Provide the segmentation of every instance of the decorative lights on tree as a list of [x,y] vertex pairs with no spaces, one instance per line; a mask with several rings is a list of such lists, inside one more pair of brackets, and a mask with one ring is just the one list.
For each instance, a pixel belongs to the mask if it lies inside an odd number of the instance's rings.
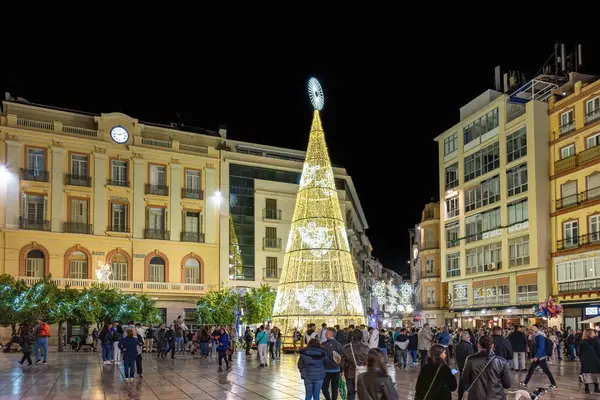
[[318,81],[313,78],[309,82],[309,96],[315,109],[305,161],[288,241],[279,285],[273,313],[273,324],[282,330],[285,344],[291,344],[293,327],[304,328],[309,323],[347,326],[351,324],[365,324],[363,308],[356,279],[332,170],[319,113],[324,103],[323,91]]

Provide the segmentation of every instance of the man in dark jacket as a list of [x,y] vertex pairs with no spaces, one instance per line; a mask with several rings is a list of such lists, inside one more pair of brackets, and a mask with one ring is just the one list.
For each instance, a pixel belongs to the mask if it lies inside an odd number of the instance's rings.
[[507,339],[511,346],[513,351],[513,370],[519,370],[526,371],[525,355],[527,347],[527,339],[524,332],[524,326],[520,325],[515,327],[515,330],[509,334]]
[[366,366],[367,358],[369,350],[368,346],[364,345],[362,342],[362,332],[357,329],[349,333],[349,337],[352,341],[351,343],[347,344],[343,347],[343,352],[341,361],[341,365],[346,379],[348,396],[348,400],[354,400],[356,395],[357,385],[356,379],[357,373],[357,364],[360,366]]
[[492,331],[492,336],[494,344],[494,353],[498,356],[504,358],[507,362],[513,359],[513,350],[510,344],[503,335],[503,331],[501,327],[495,326]]
[[337,341],[343,346],[348,342],[347,333],[342,330],[339,325],[335,325],[336,332],[335,339]]
[[498,356],[492,351],[494,348],[493,340],[488,336],[482,336],[478,342],[478,353],[468,357],[464,369],[463,377],[465,387],[470,388],[469,393],[469,399],[480,399],[495,400],[506,399],[505,389],[510,388],[512,382],[509,368],[506,360]]
[[418,335],[415,329],[413,327],[409,335],[409,341],[408,350],[411,355],[413,365],[417,365],[417,359],[418,339]]
[[524,381],[519,384],[526,389],[527,385],[536,368],[539,366],[549,379],[551,384],[551,389],[553,390],[557,388],[556,382],[552,374],[547,365],[546,342],[546,338],[542,331],[535,324],[530,328],[534,334],[534,341],[535,355],[532,359],[532,363],[530,367],[527,375]]
[[458,389],[458,399],[462,399],[462,397],[465,391],[464,381],[462,378],[465,363],[468,357],[475,353],[472,345],[470,341],[470,336],[468,332],[464,331],[460,334],[459,342],[456,346],[455,351],[455,356],[458,368],[460,372],[460,377]]
[[[327,355],[327,359],[325,363],[325,369],[326,375],[323,383],[322,390],[323,394],[327,400],[337,400],[338,394],[338,388],[340,376],[340,368],[341,356],[343,352],[343,349],[341,344],[335,340],[336,332],[335,328],[326,328],[325,336],[327,340],[321,344]],[[329,386],[331,386],[331,397],[329,391]]]

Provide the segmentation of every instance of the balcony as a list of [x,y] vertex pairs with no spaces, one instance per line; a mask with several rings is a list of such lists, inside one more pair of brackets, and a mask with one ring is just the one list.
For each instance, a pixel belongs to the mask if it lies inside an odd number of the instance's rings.
[[453,304],[454,308],[455,307],[467,306],[468,304],[468,299],[464,298],[462,299],[454,299]]
[[435,272],[430,272],[432,271],[427,272],[427,270],[422,276],[422,278],[440,278],[440,277],[439,273]]
[[574,195],[566,196],[557,200],[556,201],[556,208],[557,210],[580,205],[585,204],[592,201],[600,200],[600,187],[596,187],[579,193]]
[[32,230],[45,231],[50,231],[51,226],[50,221],[46,221],[41,219],[32,218],[34,219],[19,217],[19,225],[20,229]]
[[168,186],[159,184],[160,185],[146,184],[145,187],[145,194],[150,194],[154,195],[167,196],[169,195],[169,191]]
[[466,271],[467,275],[486,272],[493,271],[497,271],[501,270],[502,266],[502,262],[491,262],[493,263],[488,263],[480,265],[472,266],[467,266]]
[[596,291],[600,290],[600,278],[595,279],[590,279],[582,281],[566,282],[558,283],[558,293],[570,293],[585,292]]
[[109,179],[108,181],[107,179],[107,185],[114,186],[124,187],[128,187],[130,186],[129,182],[122,180]]
[[554,174],[559,173],[575,167],[577,166],[577,155],[573,155],[568,157],[567,157],[557,161],[554,164]]
[[110,232],[129,233],[130,231],[128,226],[120,225],[112,225],[108,227],[108,231]]
[[439,247],[439,241],[427,241],[423,243],[422,243],[420,247],[421,247],[420,250],[438,249]]
[[182,191],[182,195],[181,193],[182,198],[190,199],[203,200],[203,191],[199,189],[197,189],[183,188]]
[[263,279],[266,280],[279,280],[281,277],[281,273],[282,269],[270,268],[264,268],[263,271]]
[[263,209],[263,219],[268,220],[282,220],[282,210],[274,209]]
[[585,124],[586,125],[588,125],[596,121],[600,120],[600,109],[598,109],[593,111],[592,111],[584,116]]
[[481,297],[475,297],[474,300],[474,304],[477,305],[485,305],[504,304],[508,304],[510,301],[510,295],[508,294],[503,294],[501,295]]
[[93,234],[93,225],[91,224],[85,223],[65,222],[64,225],[64,232],[68,233],[87,234]]
[[86,187],[91,187],[91,177],[89,176],[75,175],[69,174],[67,175],[66,176],[66,184],[68,185]]
[[573,121],[571,121],[559,127],[558,131],[559,135],[559,137],[561,137],[570,133],[574,131],[575,129],[575,122]]
[[596,245],[600,244],[600,232],[593,232],[588,234],[576,237],[568,238],[561,240],[557,241],[557,252],[569,250],[589,246]]
[[523,303],[537,303],[538,301],[538,292],[525,292],[523,293],[519,293],[517,297],[518,301],[518,303],[522,304]]
[[43,171],[32,169],[21,169],[21,179],[26,181],[45,182],[49,182],[49,175],[48,171]]
[[263,238],[263,249],[266,249],[281,250],[282,246],[282,239],[280,238],[265,238],[267,237]]
[[184,242],[191,242],[204,243],[205,241],[205,237],[204,233],[194,232],[181,232],[181,241]]
[[[215,285],[202,284],[180,283],[158,282],[126,281],[111,281],[105,284],[111,288],[119,289],[123,292],[150,293],[162,293],[171,295],[175,294],[184,295],[186,294],[193,295],[209,291]],[[51,280],[57,287],[61,288],[70,287],[76,289],[90,288],[98,284],[98,280],[92,279],[51,278]],[[23,279],[29,286],[33,285],[42,278],[38,277],[17,277],[17,279]]]
[[458,240],[447,240],[446,243],[446,248],[452,248],[460,245],[460,240],[456,239]]
[[600,158],[600,146],[594,146],[585,150],[566,158],[556,161],[554,165],[554,173],[556,174],[587,163],[595,160]]
[[144,238],[147,239],[166,240],[170,240],[170,232],[165,230],[148,229],[144,229]]

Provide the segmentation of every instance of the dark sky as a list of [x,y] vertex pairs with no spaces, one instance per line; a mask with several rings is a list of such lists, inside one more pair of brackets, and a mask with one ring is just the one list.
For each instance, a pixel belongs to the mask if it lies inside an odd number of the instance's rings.
[[[325,106],[322,117],[332,162],[345,166],[355,183],[369,226],[367,233],[374,247],[374,254],[388,268],[403,272],[407,269],[408,250],[408,229],[418,222],[422,208],[432,198],[439,199],[437,150],[433,138],[458,122],[458,109],[486,89],[492,88],[495,65],[535,74],[553,52],[554,41],[525,41],[513,35],[512,39],[489,41],[487,45],[464,39],[454,42],[402,42],[369,48],[346,46],[332,54],[319,56],[299,50],[299,57],[268,48],[217,55],[198,60],[174,55],[132,54],[106,59],[97,55],[61,57],[38,58],[35,62],[20,65],[13,60],[8,71],[0,76],[0,89],[34,102],[98,113],[120,111],[140,120],[165,123],[177,121],[176,111],[184,124],[216,130],[219,124],[227,124],[229,138],[304,150],[307,143],[312,111],[306,91],[306,82],[311,75],[320,80],[325,92]],[[584,62],[591,71],[600,73],[600,42],[583,42]]]

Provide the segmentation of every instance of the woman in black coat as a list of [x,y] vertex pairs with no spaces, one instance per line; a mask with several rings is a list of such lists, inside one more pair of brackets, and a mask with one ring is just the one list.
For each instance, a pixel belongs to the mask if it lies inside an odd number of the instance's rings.
[[585,388],[585,393],[590,393],[589,384],[594,383],[594,393],[600,393],[598,374],[600,374],[600,343],[596,337],[596,333],[594,329],[589,328],[584,331],[582,339],[580,343],[579,350],[581,365],[581,371]]
[[446,348],[438,344],[434,344],[430,349],[427,362],[421,369],[420,373],[417,380],[415,398],[417,400],[450,400],[452,397],[451,393],[457,389],[457,381],[446,361],[447,357]]

